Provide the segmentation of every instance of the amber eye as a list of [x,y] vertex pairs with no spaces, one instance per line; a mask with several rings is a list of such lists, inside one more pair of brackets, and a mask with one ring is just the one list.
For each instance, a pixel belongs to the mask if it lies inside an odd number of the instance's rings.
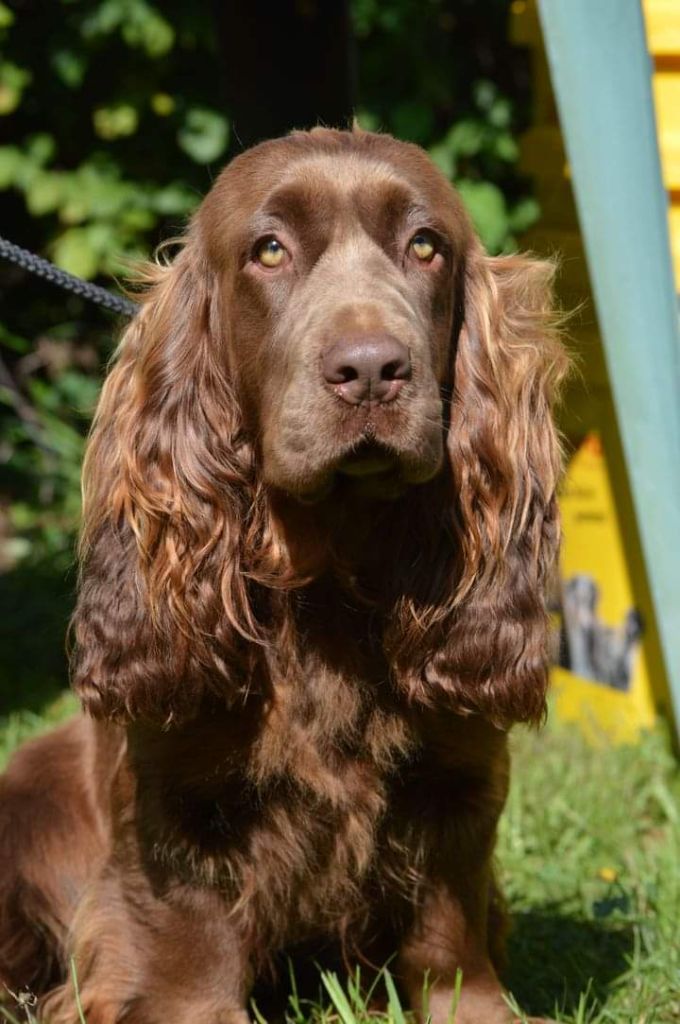
[[282,244],[274,237],[265,240],[258,245],[256,252],[256,260],[263,266],[269,268],[275,268],[281,265],[285,257],[286,251]]
[[434,240],[428,235],[424,233],[418,233],[411,239],[410,248],[417,259],[423,262],[430,262],[433,258],[436,252]]

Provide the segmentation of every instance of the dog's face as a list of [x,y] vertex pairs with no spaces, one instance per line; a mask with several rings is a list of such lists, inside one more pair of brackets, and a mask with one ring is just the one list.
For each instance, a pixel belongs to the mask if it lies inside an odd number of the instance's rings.
[[236,382],[250,429],[257,439],[265,482],[309,501],[325,495],[339,475],[352,480],[360,492],[391,497],[436,475],[443,461],[442,388],[450,379],[454,312],[463,299],[456,292],[472,237],[468,220],[455,193],[422,151],[391,139],[359,133],[343,135],[343,148],[296,146],[295,137],[266,144],[239,157],[225,170],[199,215],[213,264],[219,268],[220,315],[226,334],[231,376]]

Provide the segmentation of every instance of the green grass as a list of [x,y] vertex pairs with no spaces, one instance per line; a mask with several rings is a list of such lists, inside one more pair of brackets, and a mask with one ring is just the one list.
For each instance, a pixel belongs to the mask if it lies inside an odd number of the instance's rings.
[[[647,735],[638,747],[589,748],[575,731],[553,724],[538,735],[518,731],[514,738],[513,784],[498,847],[499,872],[514,922],[509,944],[510,966],[505,980],[519,1005],[532,1014],[551,1015],[564,1024],[676,1024],[680,1019],[680,773],[663,730]],[[312,1020],[359,1024],[370,1016],[355,980],[345,987],[329,974],[322,978],[328,1005],[302,1005],[293,989],[289,1017],[296,1024]],[[0,765],[18,743],[63,716],[73,706],[70,698],[61,698],[43,714],[16,712],[0,723]],[[395,993],[390,990],[389,1021],[402,1024],[405,1018]]]
[[0,771],[3,769],[10,755],[20,744],[62,721],[77,710],[77,702],[71,693],[65,692],[44,707],[40,713],[30,710],[13,711],[8,715],[0,718]]
[[507,982],[523,1007],[531,1012],[552,1013],[563,1022],[602,1024],[663,1024],[680,1021],[680,774],[663,731],[646,736],[638,747],[590,749],[575,731],[553,726],[538,735],[516,735],[513,786],[502,824],[498,855],[501,880],[513,914],[514,928],[510,946],[511,968]]

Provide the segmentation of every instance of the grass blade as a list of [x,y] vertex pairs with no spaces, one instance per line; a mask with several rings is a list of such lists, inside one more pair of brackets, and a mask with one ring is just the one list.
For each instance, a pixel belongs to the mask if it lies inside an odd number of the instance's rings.
[[74,993],[78,1017],[80,1024],[87,1024],[81,1001],[75,962],[73,955],[70,959],[70,964],[71,976],[74,989]]
[[393,1024],[407,1024],[401,1001],[391,974],[386,967],[384,971],[385,984],[388,995],[388,1012],[390,1019]]
[[358,1024],[356,1016],[349,1002],[342,986],[336,974],[332,972],[322,972],[321,976],[322,981],[337,1012],[344,1024]]

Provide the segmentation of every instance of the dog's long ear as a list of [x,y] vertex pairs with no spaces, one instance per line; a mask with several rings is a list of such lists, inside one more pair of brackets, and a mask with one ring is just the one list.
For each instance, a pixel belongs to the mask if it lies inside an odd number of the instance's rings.
[[186,245],[170,266],[149,266],[142,308],[125,333],[98,406],[84,465],[84,525],[81,544],[80,592],[74,619],[73,685],[88,712],[100,717],[168,721],[192,715],[208,689],[227,696],[241,685],[236,666],[245,661],[237,652],[257,631],[241,566],[240,536],[252,501],[251,451],[243,441],[239,406],[227,374],[227,354],[218,301],[218,288],[196,235],[190,231]]
[[552,305],[553,264],[525,256],[489,257],[478,251],[471,254],[466,273],[464,321],[457,346],[447,442],[454,516],[448,542],[450,574],[432,566],[432,578],[438,580],[436,592],[426,595],[419,617],[422,625],[420,647],[429,653],[426,669],[409,675],[411,696],[427,702],[445,699],[458,710],[484,714],[500,724],[539,720],[544,713],[549,654],[545,590],[558,548],[559,530],[556,490],[561,461],[560,444],[551,413],[556,389],[568,366]]

